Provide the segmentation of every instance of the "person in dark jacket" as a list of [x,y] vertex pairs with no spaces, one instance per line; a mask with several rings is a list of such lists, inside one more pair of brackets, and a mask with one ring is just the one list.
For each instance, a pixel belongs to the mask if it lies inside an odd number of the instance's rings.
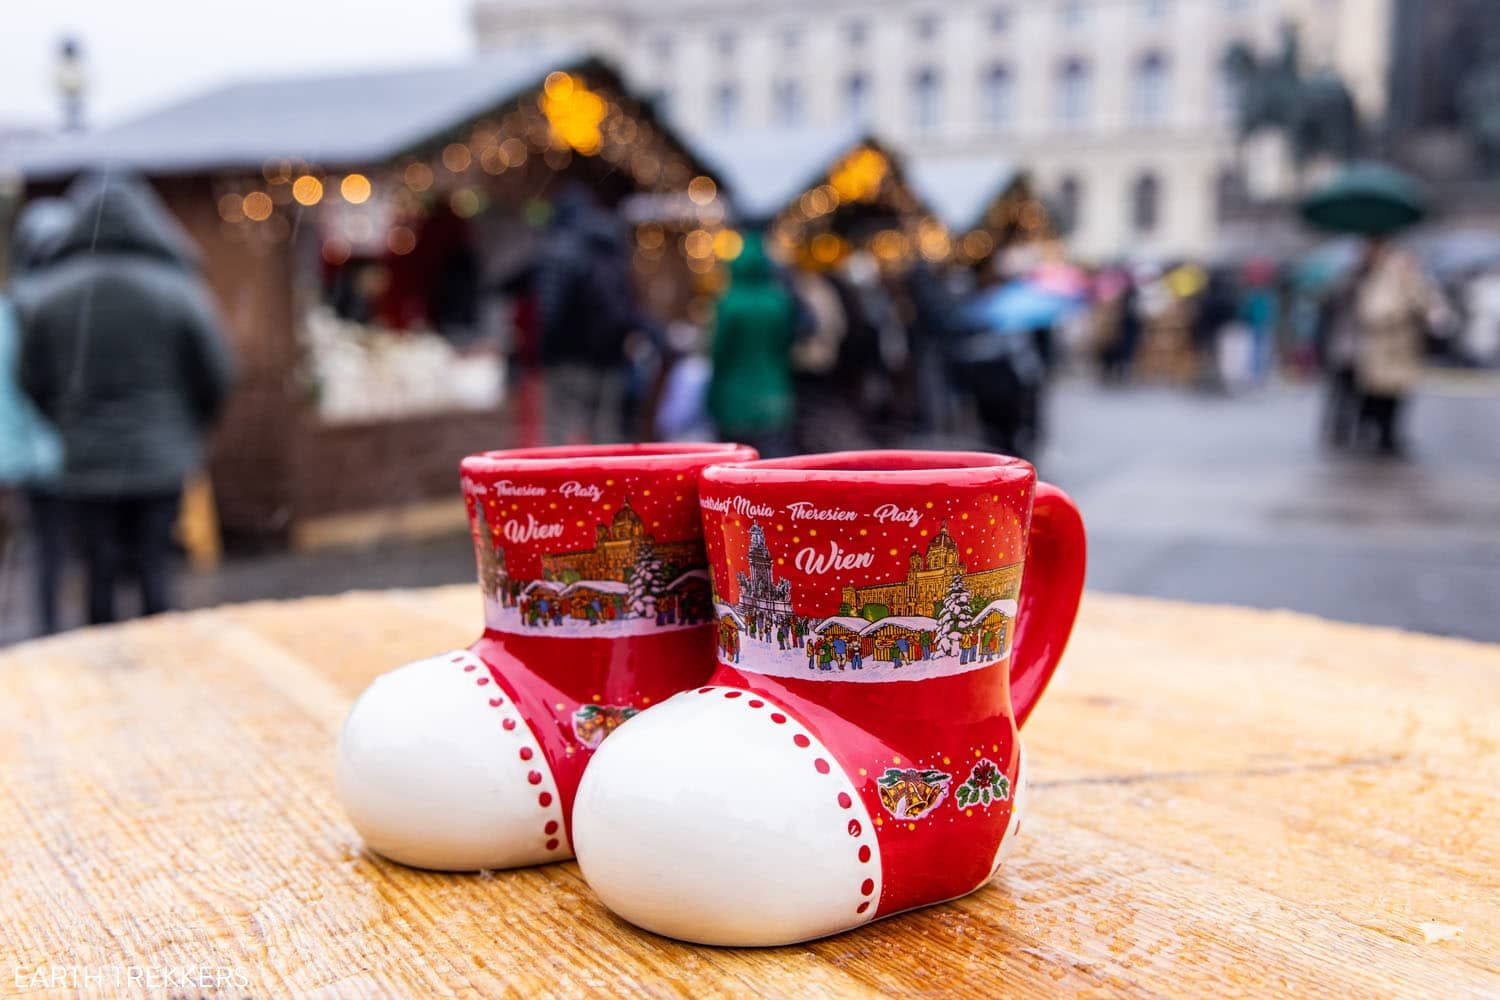
[[628,249],[616,218],[596,207],[587,189],[573,186],[560,193],[554,203],[553,221],[540,249],[533,274],[548,438],[551,444],[618,441],[621,436],[621,412],[625,389],[625,343],[628,335],[647,326],[637,300]]
[[148,185],[129,177],[107,176],[82,178],[69,193],[79,214],[57,251],[54,265],[36,280],[21,303],[23,386],[61,435],[64,458],[58,489],[73,507],[88,575],[89,621],[96,624],[115,620],[114,584],[128,557],[139,577],[144,614],[168,609],[171,535],[185,478],[203,463],[205,436],[221,407],[232,380],[232,362],[208,291],[198,274],[188,240]]

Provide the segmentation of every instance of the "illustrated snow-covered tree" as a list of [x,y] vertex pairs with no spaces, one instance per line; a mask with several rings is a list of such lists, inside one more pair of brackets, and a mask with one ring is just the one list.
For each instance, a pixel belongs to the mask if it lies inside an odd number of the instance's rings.
[[654,614],[656,599],[666,583],[664,568],[650,541],[643,541],[638,549],[635,561],[628,573],[626,605],[629,612],[637,617],[648,617]]
[[958,655],[960,634],[964,620],[970,609],[973,597],[960,574],[954,571],[938,609],[938,623],[936,647],[939,655]]

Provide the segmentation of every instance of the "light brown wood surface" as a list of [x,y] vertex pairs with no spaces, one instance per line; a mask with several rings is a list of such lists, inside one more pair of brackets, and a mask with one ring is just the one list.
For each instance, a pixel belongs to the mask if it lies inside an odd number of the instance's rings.
[[366,854],[335,799],[331,772],[335,732],[352,698],[381,670],[471,640],[480,616],[471,586],[232,607],[71,634],[0,653],[0,779],[0,993],[33,996],[23,977],[45,966],[234,967],[250,984],[223,996],[861,996],[1253,995],[1430,996],[1500,995],[1500,648],[1333,623],[1296,615],[1090,595],[1062,671],[1026,729],[1034,788],[1022,844],[995,882],[970,897],[808,945],[764,951],[690,947],[634,930],[600,908],[572,864],[470,877],[414,872]]

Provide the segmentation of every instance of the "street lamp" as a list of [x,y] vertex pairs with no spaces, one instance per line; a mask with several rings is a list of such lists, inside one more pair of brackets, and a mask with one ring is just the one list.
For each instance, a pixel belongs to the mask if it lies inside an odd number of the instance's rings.
[[84,127],[83,104],[87,81],[84,69],[81,45],[76,38],[65,36],[60,43],[55,74],[55,83],[62,102],[64,131],[81,131]]

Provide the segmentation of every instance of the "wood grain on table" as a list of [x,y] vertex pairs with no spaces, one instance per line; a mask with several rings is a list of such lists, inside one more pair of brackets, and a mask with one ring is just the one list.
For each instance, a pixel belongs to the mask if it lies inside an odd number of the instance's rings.
[[24,975],[46,965],[233,967],[251,982],[232,996],[642,995],[673,996],[904,994],[922,996],[1188,995],[1500,996],[1500,647],[1325,622],[1304,616],[1090,594],[1062,671],[1025,730],[1034,789],[1020,846],[994,883],[970,897],[810,944],[767,951],[687,946],[638,931],[613,917],[593,899],[574,864],[465,877],[412,871],[364,853],[333,792],[335,732],[351,701],[377,672],[470,641],[480,620],[472,586],[236,606],[75,633],[0,653],[0,770],[6,804],[0,810],[0,993],[29,995]]

